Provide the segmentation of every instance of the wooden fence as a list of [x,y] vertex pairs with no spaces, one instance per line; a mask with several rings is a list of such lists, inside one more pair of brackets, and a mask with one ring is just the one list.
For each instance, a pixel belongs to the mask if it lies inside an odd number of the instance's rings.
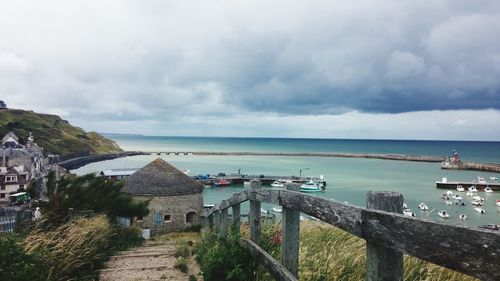
[[[237,193],[210,209],[203,211],[204,227],[213,229],[225,235],[230,223],[239,227],[241,218],[240,203],[250,200],[250,210],[248,216],[250,228],[250,239],[240,239],[239,244],[248,250],[253,257],[268,270],[276,280],[297,280],[298,272],[300,211],[366,240],[366,280],[382,280],[387,281],[403,279],[403,253],[484,280],[500,280],[500,232],[462,226],[454,226],[418,218],[407,217],[402,215],[403,196],[394,192],[369,192],[367,196],[367,208],[348,205],[332,200],[316,197],[298,192],[299,186],[295,184],[289,184],[286,189],[261,189],[260,181],[252,180],[250,189]],[[283,206],[282,230],[283,238],[281,264],[259,247],[261,228],[261,202]],[[232,222],[228,220],[228,208],[232,208]]]

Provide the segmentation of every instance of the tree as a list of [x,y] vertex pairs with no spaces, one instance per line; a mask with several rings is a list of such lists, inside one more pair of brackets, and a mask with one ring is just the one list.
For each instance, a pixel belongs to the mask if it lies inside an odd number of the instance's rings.
[[0,100],[0,109],[7,109],[7,107],[6,103],[2,100]]
[[92,174],[78,177],[74,176],[69,176],[56,180],[53,172],[48,174],[47,183],[47,196],[49,201],[41,204],[43,212],[51,226],[57,226],[65,222],[69,207],[73,208],[75,212],[91,210],[97,213],[103,213],[112,218],[119,216],[129,217],[144,216],[148,214],[148,202],[134,202],[132,196],[121,191],[123,184],[122,182],[107,181],[102,177],[97,177]]

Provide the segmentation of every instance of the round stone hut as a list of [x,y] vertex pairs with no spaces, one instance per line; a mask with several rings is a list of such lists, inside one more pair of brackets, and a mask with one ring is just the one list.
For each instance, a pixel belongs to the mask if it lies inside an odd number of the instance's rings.
[[160,234],[173,231],[181,231],[190,225],[201,224],[201,213],[203,209],[202,185],[162,159],[158,158],[128,177],[125,181],[123,191],[133,196],[134,200],[144,201],[149,200],[149,213],[147,217],[139,218],[134,218],[133,224],[146,229],[151,229],[151,234]]

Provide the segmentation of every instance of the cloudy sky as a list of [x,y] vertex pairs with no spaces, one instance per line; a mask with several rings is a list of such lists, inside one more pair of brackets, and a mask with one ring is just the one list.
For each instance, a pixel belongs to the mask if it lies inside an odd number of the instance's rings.
[[414,139],[500,140],[500,1],[463,1],[459,0],[411,1],[396,0],[374,1],[293,0],[252,1],[195,1],[18,1],[0,0],[0,97],[11,107],[57,114],[86,130],[153,135],[184,135]]

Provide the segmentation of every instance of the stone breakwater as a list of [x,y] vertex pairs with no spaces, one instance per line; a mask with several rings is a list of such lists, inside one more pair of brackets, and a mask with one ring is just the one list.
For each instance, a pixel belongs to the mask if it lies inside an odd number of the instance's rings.
[[111,153],[107,154],[91,155],[78,157],[58,162],[57,165],[58,165],[68,170],[74,170],[91,163],[96,162],[107,160],[131,156],[142,155],[147,155],[151,154],[138,151],[126,151],[128,152]]
[[345,153],[301,153],[294,153],[272,152],[190,152],[188,154],[204,156],[202,155],[239,156],[291,156],[314,157],[330,157],[353,158],[362,158],[390,160],[408,161],[427,162],[441,162],[445,161],[446,157],[430,156],[420,156],[397,154],[367,154]]
[[442,165],[441,169],[462,170],[471,170],[482,171],[500,173],[500,164],[492,163],[469,162],[468,162],[463,163],[455,164]]

